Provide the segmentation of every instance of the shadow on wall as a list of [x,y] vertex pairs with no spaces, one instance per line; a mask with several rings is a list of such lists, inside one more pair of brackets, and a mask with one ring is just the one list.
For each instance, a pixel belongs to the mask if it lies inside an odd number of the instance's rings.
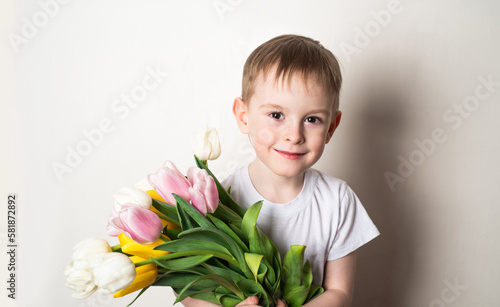
[[398,191],[392,192],[384,176],[384,172],[393,170],[397,164],[397,157],[402,153],[399,145],[402,139],[406,139],[410,117],[411,95],[408,90],[409,84],[415,84],[415,80],[407,80],[416,76],[410,76],[401,68],[388,69],[389,66],[379,62],[373,67],[372,74],[363,72],[363,77],[355,81],[365,85],[358,88],[359,94],[352,103],[361,107],[350,124],[354,134],[349,133],[348,165],[350,165],[341,176],[356,192],[381,234],[381,235],[358,250],[357,271],[353,307],[397,307],[406,306],[414,274],[411,269],[410,262],[411,255],[415,253],[414,239],[417,234],[405,221],[408,214],[398,198]]

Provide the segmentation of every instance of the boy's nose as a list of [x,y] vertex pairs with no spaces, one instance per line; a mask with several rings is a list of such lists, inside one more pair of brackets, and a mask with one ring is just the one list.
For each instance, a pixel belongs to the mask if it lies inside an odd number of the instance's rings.
[[290,124],[286,129],[286,130],[284,134],[284,140],[293,144],[299,144],[303,142],[304,140],[303,132],[303,128],[302,125],[298,124]]

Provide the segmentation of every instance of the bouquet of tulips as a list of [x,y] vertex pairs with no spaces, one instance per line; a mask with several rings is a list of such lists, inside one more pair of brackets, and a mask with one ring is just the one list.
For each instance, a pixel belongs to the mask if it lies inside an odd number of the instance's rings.
[[147,177],[151,189],[125,188],[115,198],[107,229],[108,236],[117,236],[120,244],[111,247],[106,240],[97,238],[84,240],[75,246],[72,261],[65,269],[68,287],[76,291],[72,296],[83,299],[96,291],[103,294],[112,294],[117,297],[141,290],[132,303],[150,286],[170,286],[178,295],[176,303],[190,297],[225,306],[234,306],[249,296],[258,296],[260,306],[275,306],[279,298],[284,299],[290,307],[301,306],[323,292],[322,288],[312,284],[312,274],[309,262],[303,263],[305,246],[292,245],[283,260],[274,244],[255,224],[263,202],[257,202],[245,212],[230,196],[230,191],[226,191],[208,168],[206,161],[216,159],[221,152],[216,130],[207,128],[199,134],[201,141],[195,142],[195,156],[196,166],[190,168],[185,176],[169,161],[160,169]]

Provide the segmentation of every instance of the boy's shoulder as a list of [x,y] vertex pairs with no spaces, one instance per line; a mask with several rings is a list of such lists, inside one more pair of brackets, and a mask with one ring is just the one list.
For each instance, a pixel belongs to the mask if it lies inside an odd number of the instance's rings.
[[[344,190],[349,187],[345,181],[341,179],[327,174],[314,168],[311,168],[306,171],[309,172],[313,175],[308,177],[312,180],[314,180],[316,185],[317,185],[321,188],[327,186],[330,188],[337,188],[341,190]],[[308,178],[307,173],[306,174],[306,178]]]
[[342,198],[345,193],[352,190],[345,181],[336,177],[327,174],[314,168],[311,168],[306,171],[306,180],[313,180],[314,189],[315,193],[328,194],[334,194],[339,197]]

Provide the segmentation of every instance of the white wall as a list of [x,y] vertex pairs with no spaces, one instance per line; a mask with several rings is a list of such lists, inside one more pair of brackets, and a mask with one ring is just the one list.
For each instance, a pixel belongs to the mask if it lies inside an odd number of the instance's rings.
[[[1,54],[2,71],[1,154],[1,197],[5,209],[7,193],[18,193],[17,306],[125,306],[133,296],[115,300],[95,295],[85,301],[74,300],[64,284],[63,267],[70,261],[72,245],[90,236],[104,236],[112,194],[158,168],[167,159],[175,161],[183,171],[193,164],[188,138],[200,124],[207,123],[219,129],[223,146],[223,156],[211,166],[222,177],[253,159],[246,138],[238,132],[230,111],[233,98],[239,95],[242,66],[250,51],[269,38],[284,33],[302,34],[319,40],[342,61],[345,81],[341,101],[343,122],[316,168],[346,180],[356,191],[383,235],[360,250],[354,306],[497,306],[500,299],[498,288],[499,262],[498,183],[500,144],[499,139],[500,55],[498,5],[497,1],[407,1],[248,1],[240,0],[176,1],[69,1],[65,4],[47,0],[33,1],[6,1],[2,3]],[[141,297],[135,306],[172,305],[173,297],[168,289],[154,288]],[[144,91],[146,97],[131,109],[122,100],[122,95],[139,95],[149,69],[160,70],[155,88]],[[101,124],[107,132],[90,148],[85,148],[86,132],[95,131]],[[67,166],[68,148],[78,150],[92,152]],[[8,256],[2,251],[0,258],[1,281],[6,280]],[[6,250],[6,217],[1,217],[2,250]],[[72,169],[58,177],[53,167],[56,162]],[[46,8],[44,12],[43,3],[57,3]],[[1,302],[8,300],[2,289]]]

